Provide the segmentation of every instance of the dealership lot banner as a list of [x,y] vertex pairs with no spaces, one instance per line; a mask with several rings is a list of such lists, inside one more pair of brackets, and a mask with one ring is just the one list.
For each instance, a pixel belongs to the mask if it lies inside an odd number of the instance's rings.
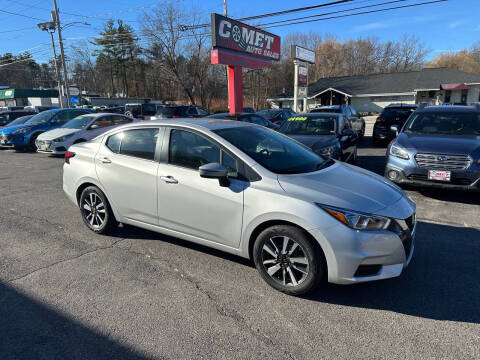
[[250,54],[256,57],[272,60],[280,60],[280,37],[260,29],[217,14],[212,13],[212,45],[214,49],[220,48]]

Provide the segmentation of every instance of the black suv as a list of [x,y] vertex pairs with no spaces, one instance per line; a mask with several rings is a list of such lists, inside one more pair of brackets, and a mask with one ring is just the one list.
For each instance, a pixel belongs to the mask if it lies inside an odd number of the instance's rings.
[[349,105],[344,104],[342,105],[319,106],[311,110],[310,113],[340,113],[344,115],[348,119],[353,130],[357,133],[359,138],[363,138],[365,131],[365,121],[356,111],[353,107]]
[[11,111],[0,111],[0,127],[6,126],[7,125],[14,120],[18,118],[24,116],[37,114],[36,113],[35,111],[17,110],[13,110]]
[[410,115],[417,109],[418,105],[414,104],[391,104],[386,106],[379,116],[378,116],[374,125],[372,142],[374,146],[385,146],[396,137],[396,133],[390,130],[391,126],[396,126],[401,129]]
[[209,115],[207,111],[197,106],[193,105],[173,105],[175,106],[167,105],[157,106],[157,111],[154,117],[150,119],[155,120],[173,118],[182,118],[203,117]]

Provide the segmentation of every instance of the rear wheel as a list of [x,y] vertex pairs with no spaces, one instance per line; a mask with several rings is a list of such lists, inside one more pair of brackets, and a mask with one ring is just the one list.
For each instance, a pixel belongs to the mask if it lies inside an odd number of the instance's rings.
[[100,234],[107,234],[112,232],[117,225],[117,223],[109,204],[105,196],[101,190],[95,186],[89,186],[84,189],[80,197],[79,205],[83,220],[88,227],[93,231]]
[[301,295],[315,290],[325,276],[326,272],[326,263],[322,254],[301,229],[292,226],[284,225],[277,225],[266,229],[258,236],[255,242],[253,252],[254,262],[257,269],[262,277],[269,285],[282,292],[292,295]]

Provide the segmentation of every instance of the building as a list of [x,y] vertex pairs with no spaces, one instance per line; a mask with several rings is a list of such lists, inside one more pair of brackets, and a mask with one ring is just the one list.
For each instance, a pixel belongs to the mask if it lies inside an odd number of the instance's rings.
[[[453,69],[445,68],[426,68],[418,71],[366,75],[324,78],[308,86],[308,94],[307,103],[308,109],[321,105],[330,105],[351,104],[358,112],[379,112],[387,105],[391,103],[427,103],[433,105],[437,105],[445,103],[456,104],[471,104],[480,101],[480,75],[468,73]],[[293,93],[288,93],[269,99],[273,107],[293,108]],[[303,108],[303,104],[299,105]]]
[[0,107],[25,106],[48,106],[59,107],[59,95],[58,90],[54,89],[42,90],[44,89],[15,89],[10,88],[6,89],[0,89]]

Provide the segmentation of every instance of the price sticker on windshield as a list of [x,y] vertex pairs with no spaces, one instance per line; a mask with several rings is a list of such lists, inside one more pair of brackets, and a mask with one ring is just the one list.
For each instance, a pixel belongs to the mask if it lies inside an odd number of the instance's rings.
[[287,120],[289,121],[303,121],[307,120],[307,117],[292,117]]

